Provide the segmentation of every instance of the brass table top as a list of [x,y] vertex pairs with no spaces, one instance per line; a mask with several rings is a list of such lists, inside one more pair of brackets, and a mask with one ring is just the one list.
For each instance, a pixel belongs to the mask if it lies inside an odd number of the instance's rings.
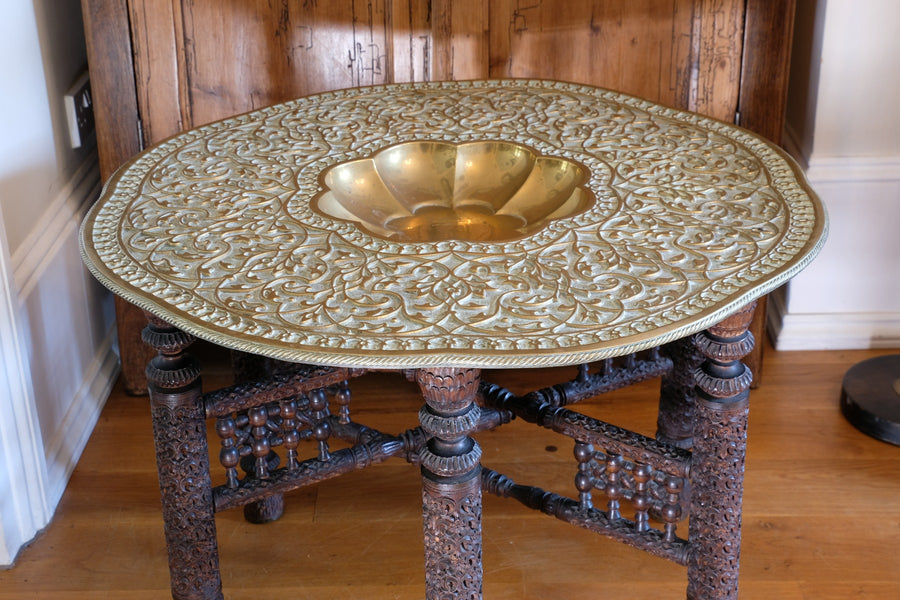
[[325,93],[251,112],[179,134],[140,154],[112,176],[82,226],[82,253],[91,273],[117,294],[192,334],[225,346],[294,362],[374,368],[547,366],[582,363],[648,348],[702,330],[788,280],[810,262],[825,241],[826,218],[822,206],[795,165],[779,148],[738,127],[622,94],[586,86],[547,81],[493,80],[474,82],[398,84]]

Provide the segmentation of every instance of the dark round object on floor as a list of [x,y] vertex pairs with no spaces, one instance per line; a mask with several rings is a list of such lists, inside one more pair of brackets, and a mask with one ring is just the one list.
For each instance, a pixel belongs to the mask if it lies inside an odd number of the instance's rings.
[[850,368],[844,376],[841,398],[841,410],[848,421],[861,431],[874,438],[900,446],[900,355],[889,355],[866,360]]

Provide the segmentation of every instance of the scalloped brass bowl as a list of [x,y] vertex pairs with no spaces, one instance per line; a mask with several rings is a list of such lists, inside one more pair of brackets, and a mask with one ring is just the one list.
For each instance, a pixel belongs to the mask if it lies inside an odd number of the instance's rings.
[[540,156],[527,146],[505,142],[473,142],[457,144],[435,141],[406,142],[381,150],[372,156],[335,165],[325,172],[323,180],[325,189],[313,202],[314,208],[330,217],[353,222],[375,236],[403,242],[422,242],[448,240],[486,241],[506,241],[524,237],[539,230],[554,220],[569,217],[585,210],[595,202],[592,194],[583,186],[587,178],[586,169],[576,163],[556,157]]

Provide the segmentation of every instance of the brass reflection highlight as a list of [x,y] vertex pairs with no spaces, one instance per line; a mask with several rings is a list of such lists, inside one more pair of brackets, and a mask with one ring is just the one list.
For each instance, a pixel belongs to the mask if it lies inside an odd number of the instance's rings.
[[325,191],[313,201],[314,208],[333,218],[354,222],[375,236],[402,242],[427,242],[447,240],[496,241],[519,239],[539,230],[553,220],[569,217],[585,210],[594,203],[594,197],[583,185],[587,178],[586,169],[573,162],[556,157],[540,156],[524,145],[505,142],[474,142],[457,144],[435,141],[419,141],[399,144],[380,151],[370,157],[334,165],[324,175]]

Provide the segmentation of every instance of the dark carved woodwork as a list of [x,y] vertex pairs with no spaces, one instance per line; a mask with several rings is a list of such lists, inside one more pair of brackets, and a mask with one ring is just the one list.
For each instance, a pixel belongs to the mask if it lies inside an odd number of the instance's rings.
[[517,396],[498,386],[486,382],[481,385],[480,396],[485,405],[510,412],[522,419],[565,435],[581,442],[601,446],[613,454],[627,455],[642,463],[659,470],[671,473],[680,477],[686,477],[690,467],[690,452],[611,424],[600,421],[567,409],[555,406],[545,398],[541,391],[532,392],[524,396]]
[[238,483],[237,487],[217,486],[214,491],[215,505],[216,511],[221,511],[258,501],[273,493],[282,494],[301,487],[313,484],[382,462],[394,456],[415,455],[425,440],[420,431],[412,430],[398,436],[389,436],[382,434],[376,438],[364,443],[330,453],[328,461],[315,458],[301,461],[292,468],[280,468],[269,473],[266,478],[248,477]]
[[159,353],[147,367],[152,418],[169,561],[173,599],[181,600],[209,600],[222,598],[206,433],[198,364],[184,352],[194,338],[149,315],[149,323],[143,334],[144,341]]
[[564,406],[582,401],[582,400],[667,374],[672,368],[672,360],[661,355],[658,349],[654,348],[648,352],[647,358],[640,358],[635,354],[626,355],[617,361],[609,359],[600,363],[600,370],[594,374],[589,372],[590,365],[579,365],[577,378],[539,391],[538,393],[554,406]]
[[752,349],[754,342],[752,334],[747,330],[753,317],[755,302],[736,314],[696,336],[696,344],[707,359],[696,372],[698,396],[694,411],[694,440],[691,473],[691,519],[689,527],[688,598],[698,600],[737,598],[741,531],[741,519],[744,465],[746,446],[749,389],[753,375],[740,359]]
[[[736,598],[740,535],[740,514],[747,417],[747,396],[752,374],[739,360],[753,348],[753,336],[746,331],[754,310],[751,305],[705,332],[656,350],[579,366],[573,379],[519,396],[481,379],[478,369],[438,368],[404,371],[405,376],[417,382],[426,401],[419,414],[421,426],[392,436],[351,420],[349,380],[365,373],[361,370],[282,364],[271,370],[255,372],[268,378],[242,382],[202,396],[197,363],[183,352],[193,340],[188,335],[151,316],[142,338],[159,353],[148,368],[174,598],[221,598],[214,512],[242,506],[251,521],[264,522],[280,516],[282,494],[396,457],[421,466],[423,478],[423,527],[427,598],[481,598],[481,490],[514,500],[558,519],[688,567],[688,598]],[[506,424],[516,416],[571,438],[574,442],[574,498],[512,481],[508,476],[480,467],[481,449],[471,435]],[[661,377],[659,431],[655,439],[575,412],[567,406],[652,377]],[[205,419],[215,419],[225,483],[212,489],[207,458]],[[678,536],[678,524],[690,515],[687,540]],[[304,460],[298,450],[306,441],[315,455]],[[348,442],[351,447],[331,450],[329,440]],[[693,438],[693,449],[682,448]]]
[[319,389],[310,392],[308,404],[313,420],[311,431],[312,437],[316,440],[318,448],[318,457],[320,461],[329,461],[330,455],[328,440],[331,435],[331,429],[328,417],[330,416],[327,398],[323,390]]
[[[578,466],[574,482],[580,498],[575,500],[545,492],[539,488],[512,484],[505,476],[493,475],[486,478],[485,490],[505,496],[511,496],[528,506],[682,564],[687,560],[686,542],[675,535],[676,523],[687,513],[686,502],[682,497],[691,468],[691,455],[689,451],[589,417],[558,406],[560,385],[519,396],[485,381],[479,389],[483,404],[507,410],[525,420],[553,430],[576,440],[575,456]],[[628,369],[636,369],[635,381],[641,380],[643,371],[635,360],[626,360],[615,380],[626,381]],[[603,491],[607,498],[607,511],[599,511],[594,507],[592,495],[593,490]],[[635,520],[624,519],[621,513],[622,502],[628,502],[635,511]],[[663,525],[658,529],[650,526],[651,517]],[[582,367],[578,379],[583,382],[588,380]],[[609,375],[615,367],[610,363],[603,368]],[[583,396],[596,395],[584,390]],[[573,516],[576,505],[581,512]]]
[[545,513],[563,521],[611,538],[654,555],[683,565],[687,563],[688,551],[688,541],[675,537],[667,539],[665,532],[650,528],[643,530],[636,528],[634,521],[592,508],[585,508],[576,500],[532,486],[519,485],[506,476],[483,467],[482,482],[484,491],[504,497],[513,498],[528,507]]
[[[215,507],[219,511],[261,501],[273,494],[281,494],[375,464],[396,456],[415,464],[421,464],[421,454],[429,437],[420,426],[395,436],[380,432],[355,422],[341,423],[339,415],[331,415],[327,418],[332,437],[352,443],[353,447],[330,452],[326,460],[317,457],[301,461],[291,455],[295,443],[314,439],[309,426],[312,422],[307,404],[289,402],[296,405],[287,412],[299,423],[304,423],[307,428],[298,432],[297,439],[279,432],[277,427],[272,428],[269,439],[270,455],[273,449],[283,446],[286,457],[282,466],[270,459],[266,476],[261,478],[250,467],[242,479],[235,467],[243,456],[253,458],[247,429],[249,420],[246,416],[231,415],[217,419],[216,431],[221,439],[220,461],[226,472],[226,483],[214,489]],[[480,409],[477,421],[473,423],[473,432],[485,431],[509,422],[512,417],[511,413],[490,409]],[[277,416],[279,409],[270,408],[269,413]]]
[[672,369],[661,378],[660,395],[656,437],[660,440],[684,448],[690,448],[692,443],[693,407],[696,394],[696,382],[694,378],[694,372],[701,364],[704,358],[694,342],[693,336],[669,343],[661,348],[662,352],[672,360]]
[[[236,384],[245,384],[255,379],[262,379],[273,376],[277,371],[277,362],[267,358],[237,351],[231,351],[233,377]],[[244,506],[244,516],[248,522],[259,524],[269,523],[281,517],[284,511],[284,499],[282,494],[275,494],[261,500]],[[220,419],[217,423],[217,431],[222,439],[223,451],[220,456],[222,463],[226,468],[227,481],[230,486],[236,485],[236,476],[235,469],[226,464],[225,459],[232,460],[234,455],[240,456],[242,447],[234,444],[233,439],[226,437],[227,432],[234,436],[234,419]],[[255,460],[248,460],[249,455],[243,455],[240,461],[241,467],[245,473],[257,473]],[[280,459],[275,452],[270,450],[265,458],[267,462],[266,468],[276,469]],[[230,425],[230,432],[224,429]],[[250,411],[246,414],[249,418]],[[230,442],[231,448],[227,448]]]
[[[272,451],[263,449],[269,442],[269,410],[262,408],[259,403],[268,403],[269,409],[276,411],[284,435],[283,442],[287,450],[286,460],[289,468],[296,464],[296,450],[301,434],[293,428],[293,419],[296,414],[296,402],[291,397],[314,389],[319,386],[338,382],[345,374],[344,370],[327,369],[287,363],[234,350],[231,354],[235,385],[204,396],[208,416],[227,411],[229,416],[220,419],[217,427],[223,444],[222,461],[230,487],[235,487],[237,480],[235,465],[225,463],[241,458],[241,465],[244,471],[265,479],[268,470],[278,467],[279,457]],[[261,524],[277,520],[283,514],[284,502],[282,495],[272,495],[244,507],[244,515],[249,522]],[[250,446],[235,444],[235,422],[230,415],[242,411],[242,406],[252,406],[244,411],[241,418],[247,421],[240,425],[245,429],[251,421],[256,420],[256,447],[252,449],[255,461],[247,461],[248,455],[241,449],[250,450]],[[276,406],[274,402],[276,395],[281,402]],[[240,440],[246,443],[246,433]]]
[[480,371],[476,369],[435,368],[416,370],[416,378],[426,402],[419,414],[422,429],[431,437],[421,455],[423,482],[423,520],[426,580],[426,598],[430,600],[479,600],[482,596],[481,486],[480,447],[469,435],[475,431],[480,418],[480,408],[474,401],[478,390]]
[[313,390],[341,384],[349,378],[361,375],[365,371],[359,370],[299,365],[296,369],[276,375],[267,379],[238,384],[208,393],[204,397],[207,418],[217,417],[247,410],[261,404],[276,402],[288,397],[303,395]]
[[695,458],[692,480],[692,518],[689,529],[690,553],[688,599],[737,598],[740,547],[741,505],[743,486],[744,447],[746,438],[747,402],[740,402],[718,405],[701,400],[697,408],[697,421],[705,421],[696,431],[698,438],[694,448]]
[[481,531],[482,508],[480,483],[475,470],[474,475],[454,483],[440,483],[423,477],[423,499],[426,600],[478,600],[482,598]]

